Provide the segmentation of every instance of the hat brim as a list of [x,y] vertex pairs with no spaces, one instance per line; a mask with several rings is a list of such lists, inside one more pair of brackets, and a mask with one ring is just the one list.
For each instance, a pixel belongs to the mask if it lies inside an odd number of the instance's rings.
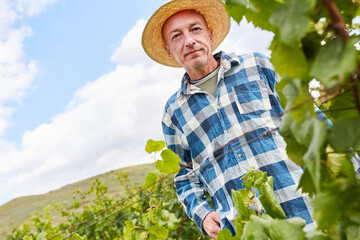
[[225,9],[223,1],[219,0],[172,0],[161,6],[151,17],[148,21],[144,29],[142,36],[142,45],[144,50],[151,59],[161,64],[172,67],[182,67],[174,58],[172,58],[168,55],[164,47],[165,44],[162,35],[162,27],[166,20],[174,14],[184,10],[195,10],[202,14],[206,20],[208,27],[213,31],[213,36],[212,51],[214,51],[221,43],[227,35],[230,29],[230,18]]

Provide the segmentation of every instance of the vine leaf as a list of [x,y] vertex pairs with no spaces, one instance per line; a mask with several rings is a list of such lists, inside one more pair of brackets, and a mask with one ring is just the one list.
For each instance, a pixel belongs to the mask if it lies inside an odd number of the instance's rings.
[[356,52],[354,45],[356,42],[353,38],[345,42],[338,38],[336,38],[328,41],[319,51],[312,66],[311,70],[310,75],[321,81],[324,85],[329,86],[333,83],[331,80],[333,77],[340,76],[347,76],[350,72],[355,70],[357,61]]
[[265,229],[262,223],[254,221],[248,221],[244,227],[242,238],[243,239],[252,239],[263,240],[267,240],[268,238],[266,234],[265,233]]
[[316,191],[313,181],[308,168],[305,168],[300,180],[298,188],[299,190],[300,188],[303,193],[308,193],[310,197],[312,197]]
[[234,205],[238,213],[240,218],[243,220],[248,220],[250,217],[249,209],[248,208],[245,204],[244,201],[243,196],[240,191],[236,191],[233,189],[231,190],[232,194],[232,198],[234,203]]
[[155,141],[151,139],[149,141],[148,139],[145,149],[145,151],[149,153],[149,154],[154,152],[158,152],[162,150],[165,146],[165,142],[163,141]]
[[226,9],[232,18],[239,23],[243,19],[244,15],[248,21],[253,23],[255,27],[259,27],[265,30],[272,31],[274,32],[276,30],[274,26],[269,21],[271,15],[275,10],[280,3],[277,1],[252,0],[246,1],[248,0],[226,0]]
[[276,220],[272,221],[271,225],[270,226],[270,235],[271,239],[284,240],[292,239],[293,240],[300,240],[304,239],[305,235],[305,234],[302,230],[305,221],[301,219],[297,218],[296,221],[302,222],[300,223],[294,223],[287,221]]
[[[152,172],[149,172],[146,177],[145,184],[144,182],[143,188],[147,188],[149,190],[155,191],[156,187],[156,184],[153,183],[156,183],[158,178],[156,173]],[[151,187],[148,187],[149,186]]]
[[286,44],[290,44],[295,41],[303,37],[304,35],[310,27],[311,23],[307,14],[313,8],[315,4],[315,0],[289,0],[285,4],[278,7],[270,18],[270,22],[275,26],[279,27],[280,31],[280,40]]
[[46,238],[47,232],[43,232],[45,231],[41,232],[37,237],[36,240],[45,240]]
[[271,60],[274,66],[276,71],[283,77],[287,76],[293,79],[298,78],[307,79],[308,73],[309,72],[308,67],[308,63],[304,53],[300,47],[298,43],[295,42],[291,44],[287,45],[280,41],[278,36],[276,35],[273,40],[270,46],[270,50],[272,51]]
[[226,228],[226,229],[221,230],[218,234],[216,239],[219,240],[235,240],[239,239],[240,240],[241,238],[237,236],[237,235],[233,237],[229,229]]
[[303,156],[307,150],[308,149],[304,146],[298,143],[295,139],[291,138],[284,137],[284,139],[286,142],[286,151],[288,155],[289,158],[294,162],[300,166],[302,166],[304,165],[303,160],[302,161]]
[[156,163],[156,167],[159,171],[163,173],[168,174],[177,170],[179,170],[179,162],[181,161],[179,157],[171,150],[170,149],[166,149],[162,151],[161,156],[163,160],[157,160]]
[[167,229],[163,226],[160,226],[157,224],[150,227],[149,232],[157,237],[156,239],[165,239],[167,238],[169,233]]
[[269,180],[263,184],[262,185],[259,190],[260,194],[259,199],[267,213],[274,218],[283,219],[287,218],[281,207],[275,196],[273,189],[270,183],[268,183],[272,181],[272,177],[268,177]]
[[[307,127],[312,129],[313,135],[312,133],[312,138],[308,149],[306,153],[304,154],[303,159],[305,165],[309,171],[311,177],[314,183],[314,186],[317,191],[320,191],[321,177],[320,153],[323,146],[326,140],[327,136],[327,130],[328,126],[326,122],[318,120],[313,118],[313,124]],[[298,130],[301,131],[301,129]]]
[[349,150],[351,148],[357,148],[360,144],[360,119],[358,118],[343,118],[345,119],[340,119],[334,123],[333,127],[331,129],[331,134],[329,137],[329,141],[333,149],[334,149],[339,152],[345,152]]

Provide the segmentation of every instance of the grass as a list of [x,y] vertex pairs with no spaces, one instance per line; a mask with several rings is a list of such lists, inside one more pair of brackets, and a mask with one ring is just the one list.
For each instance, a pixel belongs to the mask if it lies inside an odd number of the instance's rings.
[[[109,187],[108,192],[115,197],[121,195],[122,188],[117,178],[116,172],[120,171],[128,175],[129,180],[133,183],[143,184],[147,173],[155,170],[155,164],[151,163],[152,164],[147,164],[129,167],[112,171],[83,180],[72,184],[67,185],[57,190],[46,193],[46,194],[22,197],[14,199],[0,207],[0,239],[5,239],[8,234],[10,234],[13,228],[27,221],[31,222],[29,217],[34,215],[37,213],[43,213],[44,207],[55,203],[60,204],[67,209],[71,208],[73,201],[72,197],[73,191],[77,189],[81,191],[89,190],[94,180],[98,178],[104,185]],[[54,216],[54,222],[60,222],[62,218]]]

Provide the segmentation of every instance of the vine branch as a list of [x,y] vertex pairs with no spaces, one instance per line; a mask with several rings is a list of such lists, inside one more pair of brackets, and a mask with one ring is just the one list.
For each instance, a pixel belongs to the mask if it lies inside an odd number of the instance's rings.
[[[332,23],[331,24],[335,31],[340,37],[343,41],[347,41],[350,37],[347,31],[346,30],[346,26],[342,16],[340,12],[332,0],[323,0],[323,2],[327,8]],[[357,85],[355,81],[354,75],[350,77],[350,82],[354,84],[352,88],[353,93],[355,101],[355,105],[358,113],[360,116],[360,102]],[[356,74],[358,79],[360,72],[360,65],[359,63],[358,68]]]
[[342,40],[346,41],[349,39],[349,35],[346,30],[346,26],[341,14],[336,6],[332,1],[333,0],[323,0],[323,2],[327,8],[329,13],[330,18],[332,22],[332,26],[335,30],[337,34],[341,37]]
[[357,74],[351,76],[350,81],[353,84],[352,89],[355,100],[355,104],[357,111],[360,117],[360,105],[359,94],[357,86],[356,80],[359,80],[360,72],[360,64],[358,64]]

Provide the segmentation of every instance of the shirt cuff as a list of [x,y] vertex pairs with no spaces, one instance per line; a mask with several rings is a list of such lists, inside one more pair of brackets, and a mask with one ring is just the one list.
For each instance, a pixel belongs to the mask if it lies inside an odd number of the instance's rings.
[[204,231],[202,227],[204,218],[210,213],[210,212],[215,211],[208,203],[200,205],[194,210],[193,215],[194,216],[193,218],[196,224],[203,235],[208,236],[206,232]]

